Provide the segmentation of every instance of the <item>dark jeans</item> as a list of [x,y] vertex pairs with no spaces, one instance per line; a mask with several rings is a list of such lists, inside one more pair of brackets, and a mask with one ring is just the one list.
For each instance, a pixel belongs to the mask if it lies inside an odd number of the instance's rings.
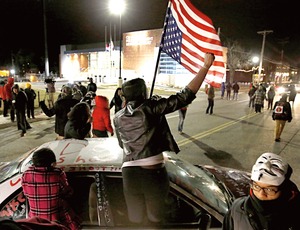
[[260,104],[255,104],[255,110],[256,114],[257,112],[261,113],[261,111],[262,105]]
[[146,215],[149,221],[156,223],[163,221],[163,219],[165,212],[165,199],[167,198],[169,191],[169,180],[167,172],[165,167],[157,169],[146,169],[141,167],[135,166],[137,167],[123,167],[122,170],[123,182],[124,194],[127,206],[129,220],[134,223],[142,223]]
[[214,100],[215,99],[208,99],[208,106],[206,110],[207,115],[210,111],[210,114],[213,114]]
[[93,129],[92,132],[94,136],[95,134],[95,137],[108,137],[108,135],[107,131],[102,131]]
[[8,110],[10,113],[11,122],[12,121],[16,120],[15,119],[15,110],[13,104],[12,106],[12,101],[10,100],[6,101],[8,100],[4,100],[4,104],[3,115],[4,116],[6,117],[8,114]]
[[183,126],[187,110],[183,110],[179,109],[178,112],[179,110],[179,116],[178,131],[181,132],[182,132],[183,128]]
[[21,111],[16,111],[17,123],[18,130],[19,129],[20,129],[23,131],[21,132],[25,134],[27,129],[31,127],[27,121],[26,118],[25,113],[25,109],[23,112],[23,110]]
[[35,118],[34,109],[34,101],[32,102],[33,101],[29,102],[28,100],[27,107],[27,117],[30,118],[30,117]]

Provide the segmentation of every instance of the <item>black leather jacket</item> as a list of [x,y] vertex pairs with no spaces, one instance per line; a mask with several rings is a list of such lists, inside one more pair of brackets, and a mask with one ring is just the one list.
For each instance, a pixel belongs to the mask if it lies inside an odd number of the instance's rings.
[[187,87],[178,93],[167,98],[153,99],[154,98],[148,99],[142,102],[133,101],[129,101],[124,108],[114,115],[114,123],[116,134],[121,148],[123,148],[124,155],[123,162],[132,161],[145,158],[159,154],[165,151],[173,151],[178,153],[179,149],[172,135],[164,114],[167,114],[173,112],[191,103],[196,97],[194,93]]

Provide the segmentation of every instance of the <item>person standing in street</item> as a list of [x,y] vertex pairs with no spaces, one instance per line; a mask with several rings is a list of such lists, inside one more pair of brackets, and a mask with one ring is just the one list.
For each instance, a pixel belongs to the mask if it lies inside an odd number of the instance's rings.
[[262,85],[259,85],[258,89],[257,89],[252,97],[254,99],[255,111],[257,113],[261,113],[261,110],[263,106],[264,101],[266,98],[265,92]]
[[267,109],[272,109],[273,107],[273,103],[275,95],[275,87],[272,85],[271,85],[268,91],[267,96],[268,105]]
[[254,102],[255,98],[255,96],[254,96],[257,89],[255,86],[256,85],[252,85],[248,92],[249,100],[249,109],[250,107],[254,108],[255,106]]
[[173,112],[188,105],[196,98],[196,94],[203,82],[207,73],[215,58],[213,54],[206,53],[203,66],[187,86],[179,92],[166,98],[148,98],[146,83],[142,78],[138,78],[127,81],[122,85],[122,90],[124,98],[124,107],[115,115],[114,120],[115,132],[118,138],[119,146],[123,149],[124,155],[122,167],[123,184],[123,188],[129,219],[135,225],[142,226],[144,221],[150,222],[156,225],[164,221],[164,216],[166,211],[165,201],[169,193],[169,180],[164,161],[163,151],[171,151],[178,153],[179,149],[172,135],[166,119],[165,115]]
[[29,118],[33,117],[31,118],[35,119],[34,108],[34,102],[36,98],[36,94],[34,90],[31,88],[31,84],[30,83],[26,83],[26,87],[24,91],[25,91],[28,101],[27,104],[27,118],[31,119]]
[[82,94],[82,98],[83,97],[85,96],[87,92],[87,88],[83,85],[82,86],[82,82],[78,82],[78,86]]
[[112,137],[115,133],[111,124],[110,112],[109,105],[109,101],[107,97],[99,95],[98,94],[95,98],[95,104],[92,115],[93,119],[92,129],[93,137],[108,137],[108,131]]
[[118,87],[115,92],[114,95],[114,96],[110,102],[110,110],[113,107],[115,107],[115,109],[114,113],[117,113],[121,108],[122,110],[123,103],[122,92],[121,87]]
[[275,120],[275,140],[276,142],[280,142],[281,138],[281,135],[286,123],[286,121],[291,122],[292,118],[292,114],[291,107],[289,102],[287,102],[287,94],[283,94],[279,101],[275,102],[275,104],[273,110],[272,119]]
[[294,106],[294,103],[297,93],[296,89],[294,84],[292,84],[292,86],[291,84],[289,88],[290,90],[289,96],[288,98],[289,103],[290,101],[291,106]]
[[179,134],[183,134],[183,127],[187,111],[188,106],[184,106],[186,107],[183,107],[178,110],[179,116],[178,130]]
[[87,86],[87,92],[93,91],[92,92],[96,93],[97,89],[97,87],[96,83],[93,82],[93,78],[91,76],[89,79],[89,84]]
[[231,94],[231,92],[232,86],[230,82],[227,82],[226,87],[226,96],[227,100],[230,100]]
[[4,108],[3,95],[4,87],[5,83],[4,80],[1,80],[0,83],[0,108],[2,107],[2,103]]
[[214,87],[211,85],[210,85],[207,91],[208,105],[206,110],[206,114],[210,113],[208,114],[212,115],[213,113],[214,102],[215,92]]
[[248,196],[237,198],[233,203],[231,207],[224,217],[222,229],[227,230],[283,230],[300,229],[300,222],[299,218],[300,208],[300,193],[295,183],[290,180],[293,170],[283,157],[273,153],[264,153],[256,159],[256,162],[252,168],[250,190]]
[[40,106],[43,112],[49,117],[51,117],[55,115],[55,132],[57,135],[56,140],[64,139],[64,132],[65,126],[68,120],[68,114],[72,107],[74,107],[79,101],[73,98],[72,95],[72,89],[68,86],[64,86],[61,91],[62,91],[59,98],[58,98],[54,104],[54,107],[50,108],[46,107],[45,101],[40,101]]
[[20,89],[18,84],[15,84],[12,89],[13,89],[13,99],[12,103],[16,111],[17,123],[18,130],[22,130],[20,136],[23,137],[25,136],[27,129],[31,129],[31,127],[27,121],[26,118],[26,112],[27,104],[28,100],[26,94],[23,90]]
[[54,95],[56,91],[55,85],[55,81],[51,78],[49,78],[45,80],[46,86],[46,92],[48,95],[48,105],[49,107],[53,107],[54,105]]
[[237,82],[235,82],[232,87],[233,91],[233,96],[232,100],[235,100],[233,99],[238,100],[238,95],[240,87]]
[[221,85],[221,99],[223,99],[225,94],[226,87],[225,82],[222,82]]
[[14,79],[13,77],[9,77],[7,80],[7,82],[4,86],[3,91],[3,97],[4,105],[3,116],[6,117],[8,116],[8,110],[10,113],[10,118],[13,123],[15,120],[15,111],[12,102],[12,88],[14,84]]
[[70,112],[66,115],[68,116],[68,120],[65,126],[64,131],[64,138],[67,139],[73,138],[82,140],[87,137],[90,137],[91,126],[93,119],[91,115],[90,109],[89,105],[85,102],[79,102],[71,108]]

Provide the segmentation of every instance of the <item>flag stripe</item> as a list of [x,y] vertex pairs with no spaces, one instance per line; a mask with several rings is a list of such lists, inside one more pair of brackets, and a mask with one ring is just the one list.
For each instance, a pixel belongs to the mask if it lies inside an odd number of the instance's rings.
[[216,87],[219,87],[226,73],[223,55],[223,51],[219,37],[212,23],[211,19],[194,7],[190,1],[191,0],[170,0],[170,7],[167,12],[165,26],[161,46],[162,50],[175,60],[177,61],[193,74],[197,73],[204,64],[204,57],[206,52],[214,53],[215,57],[215,60],[213,64],[210,68],[206,77],[205,81]]

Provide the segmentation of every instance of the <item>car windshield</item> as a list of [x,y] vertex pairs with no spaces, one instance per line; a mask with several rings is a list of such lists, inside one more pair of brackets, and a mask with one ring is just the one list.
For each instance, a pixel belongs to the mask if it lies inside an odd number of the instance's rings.
[[24,160],[28,155],[27,153],[15,160],[10,162],[0,162],[0,183],[1,183],[10,178],[19,172],[20,168],[21,162],[25,161]]
[[223,188],[214,178],[212,174],[206,171],[178,158],[174,154],[166,156],[170,159],[168,160],[166,165],[171,181],[176,182],[176,184],[180,186],[205,202],[212,207],[214,207],[219,212],[223,214],[227,212],[229,205],[229,201],[225,192]]

